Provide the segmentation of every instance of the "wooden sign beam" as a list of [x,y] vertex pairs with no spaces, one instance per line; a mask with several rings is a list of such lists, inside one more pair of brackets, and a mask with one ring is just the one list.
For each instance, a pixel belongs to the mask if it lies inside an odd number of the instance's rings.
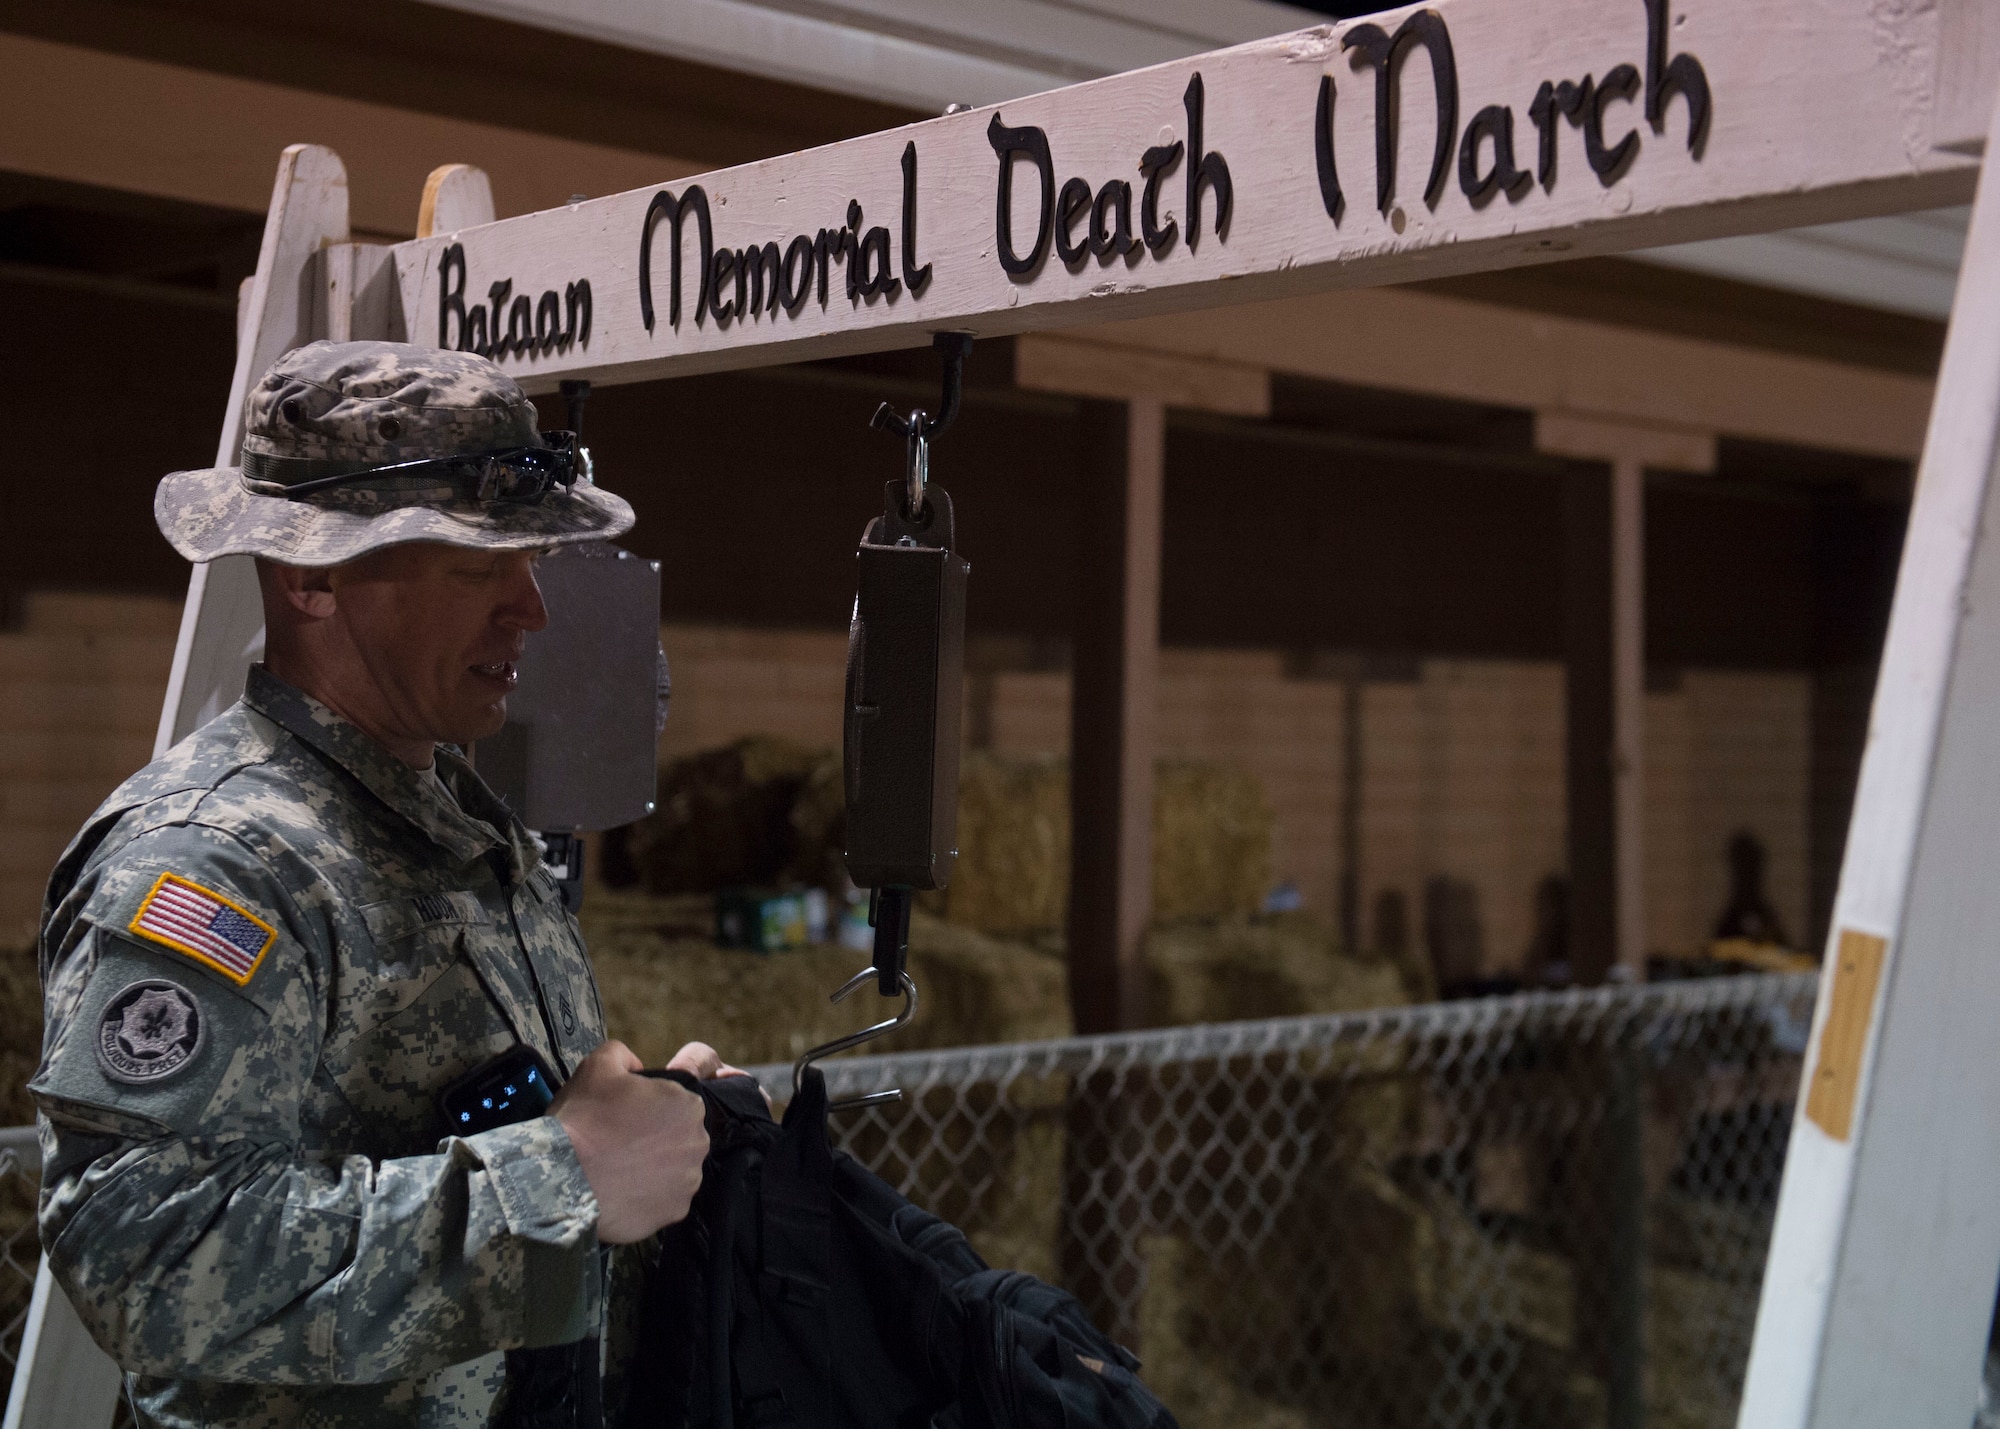
[[1966,131],[1959,94],[1992,84],[2000,9],[1968,0],[1895,8],[1849,0],[1544,0],[1534,5],[1442,0],[1437,4],[1304,31],[811,150],[402,244],[392,251],[398,336],[491,354],[535,391],[567,376],[635,380],[924,343],[934,330],[1015,333],[1479,270],[1969,200],[1981,133]]

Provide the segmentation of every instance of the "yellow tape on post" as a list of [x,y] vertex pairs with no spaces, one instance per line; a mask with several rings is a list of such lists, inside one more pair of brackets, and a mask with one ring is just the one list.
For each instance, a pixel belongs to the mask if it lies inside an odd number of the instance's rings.
[[1807,1116],[1832,1138],[1844,1142],[1851,1136],[1854,1107],[1887,944],[1882,937],[1842,929],[1838,944],[1830,1004],[1807,1100]]

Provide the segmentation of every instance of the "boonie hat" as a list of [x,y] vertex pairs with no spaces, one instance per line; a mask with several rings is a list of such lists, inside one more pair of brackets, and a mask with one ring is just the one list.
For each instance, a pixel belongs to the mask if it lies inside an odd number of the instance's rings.
[[591,480],[588,455],[568,432],[539,432],[536,410],[517,383],[494,363],[476,354],[379,341],[319,342],[288,352],[274,363],[248,396],[241,465],[171,473],[160,482],[154,500],[157,526],[183,558],[200,563],[228,554],[251,554],[296,567],[334,566],[385,546],[422,541],[510,551],[616,537],[634,525],[630,506]]

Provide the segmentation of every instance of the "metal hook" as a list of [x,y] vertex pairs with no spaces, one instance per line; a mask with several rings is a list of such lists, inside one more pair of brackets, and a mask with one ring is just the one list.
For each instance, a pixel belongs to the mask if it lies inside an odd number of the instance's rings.
[[[793,1067],[793,1091],[795,1097],[802,1085],[804,1072],[816,1061],[887,1035],[907,1025],[915,1016],[919,1001],[916,985],[906,971],[900,975],[899,984],[905,1000],[903,1009],[895,1016],[810,1049],[800,1056]],[[828,1111],[842,1110],[900,1100],[901,1088],[893,1088],[830,1103]],[[870,966],[853,976],[829,998],[837,1004],[878,975],[876,967]]]
[[928,443],[942,434],[954,421],[962,403],[963,365],[973,343],[970,333],[935,333],[933,346],[945,357],[939,411],[934,417],[919,408],[902,417],[887,401],[880,404],[871,418],[870,426],[904,437],[909,445],[907,466],[911,518],[921,515],[924,503],[924,489],[928,481]]

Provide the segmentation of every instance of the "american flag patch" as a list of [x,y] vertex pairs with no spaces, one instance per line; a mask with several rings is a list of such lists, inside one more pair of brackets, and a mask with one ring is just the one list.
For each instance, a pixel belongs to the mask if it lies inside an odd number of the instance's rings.
[[153,886],[129,926],[131,933],[176,950],[218,971],[239,985],[246,985],[277,934],[271,926],[220,894],[171,873],[162,873]]

